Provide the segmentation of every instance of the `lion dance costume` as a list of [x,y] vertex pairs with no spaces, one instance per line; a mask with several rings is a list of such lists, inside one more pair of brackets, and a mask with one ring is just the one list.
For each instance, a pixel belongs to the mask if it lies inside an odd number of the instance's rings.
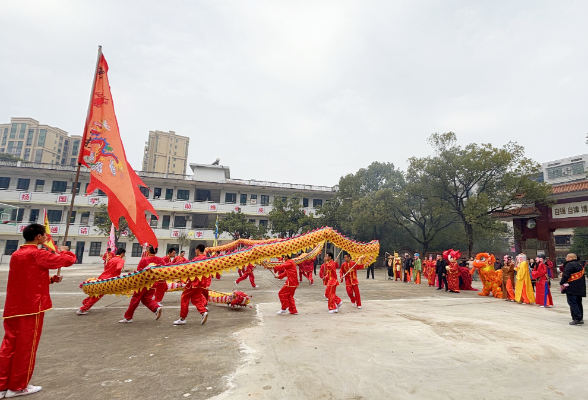
[[489,296],[490,292],[496,298],[502,298],[502,270],[495,271],[494,264],[496,260],[494,256],[488,253],[480,253],[476,255],[473,263],[474,269],[473,267],[470,273],[472,276],[477,269],[484,288],[478,295],[483,296]]
[[443,252],[443,258],[449,263],[446,267],[447,271],[447,277],[448,289],[453,292],[458,293],[460,292],[459,277],[459,268],[456,260],[461,257],[461,253],[457,250],[450,249]]

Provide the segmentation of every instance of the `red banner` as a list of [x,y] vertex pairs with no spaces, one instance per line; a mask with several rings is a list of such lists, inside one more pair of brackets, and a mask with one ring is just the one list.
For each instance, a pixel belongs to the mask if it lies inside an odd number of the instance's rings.
[[128,224],[130,229],[135,235],[140,243],[147,242],[157,247],[157,239],[145,216],[145,211],[149,211],[153,214],[157,215],[151,204],[140,191],[139,186],[147,187],[128,163],[120,135],[108,79],[108,65],[103,55],[100,56],[96,72],[94,88],[78,162],[87,167],[91,170],[91,179],[87,191],[87,195],[98,189],[102,190],[108,197],[108,212],[111,220],[118,229],[119,217],[124,217]]

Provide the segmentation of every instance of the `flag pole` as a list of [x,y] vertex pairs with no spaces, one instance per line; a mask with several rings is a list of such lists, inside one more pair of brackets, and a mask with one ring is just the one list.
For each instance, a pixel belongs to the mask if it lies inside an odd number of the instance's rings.
[[[72,197],[70,205],[66,222],[66,227],[63,242],[63,247],[66,244],[68,237],[71,217],[73,210],[77,188],[79,182],[79,178],[81,167],[80,159],[78,156],[78,162],[76,174],[74,183],[72,189]],[[89,103],[88,105],[87,116],[82,137],[82,141],[84,140],[86,131],[88,127],[92,102],[93,97],[95,89],[96,77],[100,60],[102,53],[102,47],[100,44],[98,47],[98,52],[92,86]],[[85,144],[81,142],[78,150],[81,154]],[[57,275],[59,276],[62,268],[58,268]]]

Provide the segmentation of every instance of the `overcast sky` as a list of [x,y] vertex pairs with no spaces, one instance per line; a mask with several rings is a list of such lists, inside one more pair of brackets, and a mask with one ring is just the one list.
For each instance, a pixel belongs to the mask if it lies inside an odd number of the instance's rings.
[[135,169],[141,169],[143,146],[150,130],[171,130],[190,137],[189,163],[211,163],[219,156],[221,164],[230,166],[232,178],[326,185],[336,184],[341,175],[352,173],[374,161],[388,161],[405,170],[407,157],[431,154],[426,138],[433,132],[456,131],[460,142],[490,142],[498,147],[510,140],[519,142],[539,162],[587,153],[588,111],[588,2],[584,1],[241,1],[12,1],[0,0],[0,122],[5,123],[12,117],[30,117],[73,134],[82,134],[99,43],[110,66],[109,76],[118,121],[129,161]]

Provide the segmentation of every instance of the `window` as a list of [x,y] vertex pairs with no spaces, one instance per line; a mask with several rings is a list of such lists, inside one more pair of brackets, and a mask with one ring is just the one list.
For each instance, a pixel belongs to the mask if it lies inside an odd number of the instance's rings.
[[101,242],[90,242],[89,256],[100,256],[101,244]]
[[45,182],[45,180],[43,180],[37,179],[35,185],[35,190],[36,192],[43,191]]
[[34,162],[39,163],[42,161],[43,151],[42,149],[37,149],[35,153],[35,157]]
[[259,222],[259,226],[262,226],[267,227],[268,225],[268,220],[260,220]]
[[46,129],[41,129],[39,132],[39,134],[37,144],[39,146],[43,146],[45,145],[46,135],[47,132]]
[[14,124],[14,122],[11,126],[10,135],[10,139],[15,139],[16,137],[17,124]]
[[259,197],[255,194],[251,194],[250,197],[250,203],[253,204],[257,204],[257,197]]
[[322,206],[322,199],[313,199],[313,208],[317,208]]
[[24,139],[25,137],[26,128],[26,124],[24,123],[22,123],[21,126],[19,133],[19,139]]
[[189,200],[189,195],[190,191],[188,190],[177,189],[177,199],[180,200]]
[[[78,182],[76,186],[76,194],[79,194],[80,193],[81,183],[82,182]],[[72,194],[73,192],[73,184],[72,186]]]
[[149,189],[145,187],[141,186],[139,188],[141,193],[147,198],[149,198]]
[[8,154],[12,154],[16,152],[15,142],[13,141],[9,141],[8,143],[7,152]]
[[25,161],[29,161],[30,156],[31,152],[31,148],[26,148],[25,151],[23,158]]
[[17,190],[25,190],[25,191],[29,189],[30,181],[30,179],[20,178],[19,177],[17,184]]
[[153,228],[157,228],[158,224],[158,220],[156,216],[155,215],[151,215],[150,220],[150,226]]
[[172,248],[174,248],[176,250],[176,254],[179,254],[179,244],[175,243],[177,244],[167,244],[166,249],[166,254]]
[[49,223],[60,223],[62,218],[62,210],[47,210],[47,215]]
[[131,257],[141,257],[143,249],[140,243],[133,243],[132,248]]
[[173,189],[166,189],[166,193],[165,198],[167,200],[172,200],[173,198]]
[[170,223],[170,215],[165,215],[163,216],[162,225],[162,229],[169,229]]
[[126,251],[126,247],[127,243],[125,242],[116,242],[115,247],[118,249],[125,249]]
[[248,221],[251,223],[255,224],[255,219],[249,219]]
[[19,208],[18,211],[16,219],[17,222],[22,222],[24,214],[24,208]]
[[66,192],[67,188],[67,182],[65,181],[53,181],[52,185],[52,189],[51,192],[54,193],[62,193]]
[[269,199],[269,195],[261,195],[261,205],[269,205],[270,200]]
[[7,177],[0,177],[0,189],[8,189],[10,182],[11,178]]
[[210,190],[196,189],[196,196],[195,200],[198,201],[210,201],[211,199],[211,194]]
[[78,140],[74,141],[72,147],[72,151],[71,155],[74,156],[78,155],[79,146],[80,142],[81,141]]
[[153,198],[155,199],[159,199],[161,196],[161,188],[154,188],[154,194]]
[[307,208],[309,205],[309,200],[310,199],[306,198],[301,199],[304,201],[302,201],[303,205],[303,208]]
[[184,216],[175,216],[174,221],[174,227],[177,228],[185,228],[186,226],[186,217]]
[[32,223],[36,223],[38,219],[40,211],[39,209],[31,209],[29,217],[29,222]]
[[556,235],[555,237],[554,235],[556,245],[570,245],[571,243],[571,235]]
[[90,212],[82,212],[81,215],[80,224],[83,225],[89,225],[89,220]]
[[72,211],[71,213],[70,220],[70,224],[74,224],[75,222],[76,215],[77,213],[76,211]]
[[11,255],[18,249],[18,245],[19,241],[17,240],[6,240],[6,244],[5,251],[4,255]]
[[4,131],[2,139],[2,145],[6,145],[8,136],[8,128],[5,128]]
[[236,193],[225,193],[225,203],[232,203],[230,204],[236,203]]
[[26,141],[26,145],[29,146],[31,146],[33,142],[34,133],[34,129],[29,129]]
[[240,197],[240,204],[242,205],[246,205],[247,203],[247,194],[241,194]]
[[71,166],[75,166],[76,162],[76,158],[71,158],[70,160],[70,164]]

